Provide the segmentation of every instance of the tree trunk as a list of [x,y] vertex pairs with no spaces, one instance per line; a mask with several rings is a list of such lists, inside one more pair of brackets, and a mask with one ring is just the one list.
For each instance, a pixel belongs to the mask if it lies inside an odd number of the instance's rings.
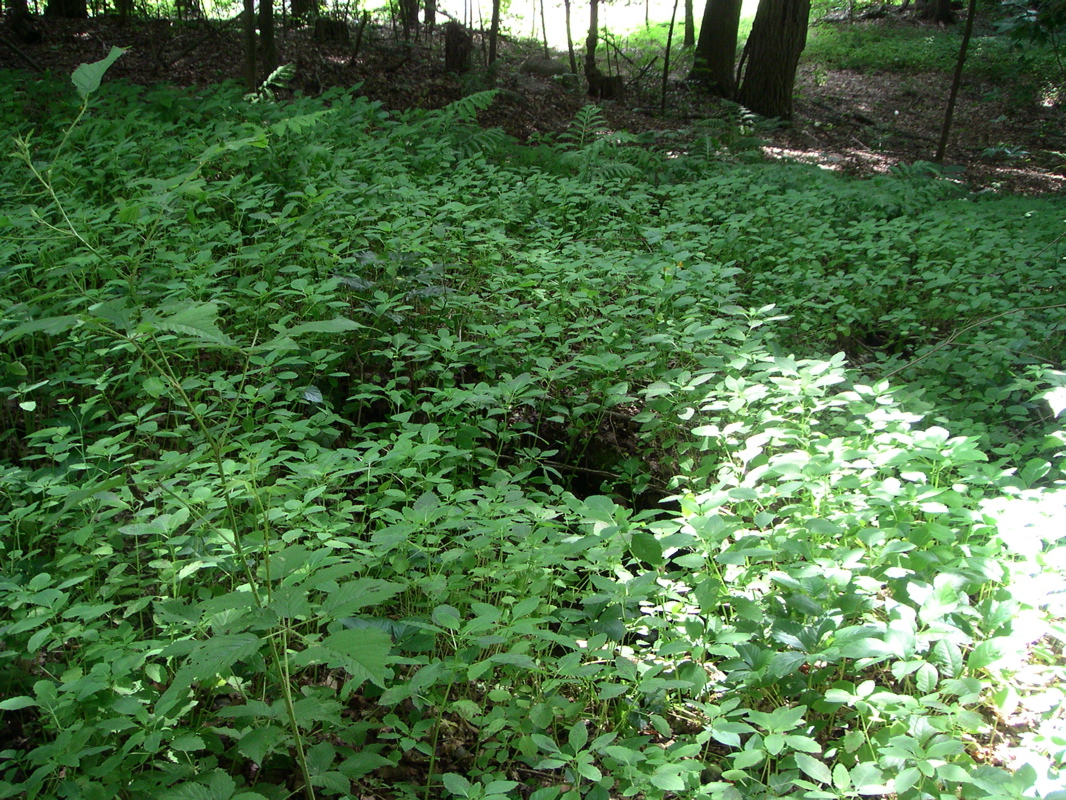
[[488,60],[490,65],[494,63],[497,59],[498,40],[500,23],[501,0],[492,0],[492,14],[490,26],[489,45]]
[[791,120],[793,111],[793,90],[798,60],[805,46],[811,0],[761,0],[742,58],[743,76],[737,97],[739,103],[754,112],[763,116]]
[[955,105],[971,36],[976,9],[976,0],[970,0],[962,41],[954,73],[940,139],[935,157],[937,163],[943,162],[952,122]]
[[695,45],[694,10],[694,4],[693,0],[684,0],[684,32],[683,47],[690,51]]
[[435,27],[436,19],[436,0],[425,0],[424,9],[424,24],[431,30]]
[[470,71],[471,65],[471,56],[473,52],[473,38],[461,23],[451,19],[445,26],[445,67],[446,71],[458,74],[464,74]]
[[569,59],[571,72],[576,75],[578,71],[577,68],[576,55],[572,38],[571,17],[571,0],[563,0],[565,9],[565,21]]
[[542,34],[542,38],[545,58],[550,58],[551,55],[549,46],[546,21],[545,0],[540,0],[540,10]]
[[417,37],[419,22],[419,0],[396,0],[396,9],[398,12],[405,41],[409,41],[413,32]]
[[267,75],[271,74],[278,66],[278,57],[275,36],[275,31],[273,7],[273,0],[259,0],[259,16],[258,20],[259,34],[259,58],[263,72]]
[[304,21],[309,21],[318,14],[318,0],[290,0],[290,10],[292,18]]
[[589,95],[598,96],[600,92],[603,76],[596,63],[596,53],[598,42],[598,8],[599,0],[590,0],[590,23],[586,41],[586,49],[584,71],[588,85]]
[[952,24],[956,21],[952,7],[952,0],[926,0],[919,5],[918,18],[944,24]]
[[694,54],[693,68],[688,79],[701,83],[712,95],[732,100],[736,92],[735,81],[736,51],[742,0],[707,0],[698,42]]
[[68,19],[84,19],[88,16],[86,0],[48,0],[43,16]]
[[254,92],[257,87],[256,42],[256,23],[255,0],[243,0],[244,68],[244,75],[247,92]]

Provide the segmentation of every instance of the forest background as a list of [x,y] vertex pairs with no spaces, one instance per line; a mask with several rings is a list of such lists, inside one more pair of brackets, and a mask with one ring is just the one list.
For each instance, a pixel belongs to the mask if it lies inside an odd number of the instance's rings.
[[161,5],[71,19],[5,12],[0,107],[7,157],[0,176],[0,797],[253,800],[281,798],[859,798],[1063,798],[1066,545],[1063,538],[1064,264],[1059,24],[1049,9],[980,4],[958,96],[958,124],[942,163],[933,160],[963,31],[893,7],[821,7],[799,60],[791,125],[759,115],[700,78],[682,41],[669,70],[663,29],[599,33],[606,77],[622,76],[621,95],[589,98],[589,73],[537,74],[544,44],[504,30],[493,63],[481,22],[464,27],[468,70],[447,71],[447,24],[405,31],[399,7],[279,22],[280,67],[247,75],[240,16],[211,19]]

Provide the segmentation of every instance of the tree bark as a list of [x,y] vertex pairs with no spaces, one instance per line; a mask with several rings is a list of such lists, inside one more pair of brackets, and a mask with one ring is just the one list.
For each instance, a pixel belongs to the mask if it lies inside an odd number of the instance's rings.
[[571,0],[563,0],[565,9],[565,21],[569,59],[571,72],[576,75],[578,71],[577,66],[576,55],[573,42],[571,23]]
[[588,85],[588,91],[590,95],[599,96],[603,75],[596,63],[596,52],[598,44],[598,8],[599,0],[590,0],[590,23],[586,41],[586,49],[584,71]]
[[694,9],[694,0],[684,0],[684,31],[683,48],[690,49],[694,48],[695,44]]
[[243,0],[243,18],[244,62],[244,74],[247,92],[254,92],[257,87],[256,44],[256,19],[255,0]]
[[918,18],[945,24],[952,24],[956,21],[952,7],[952,0],[927,0],[920,7]]
[[492,0],[492,14],[490,26],[488,59],[490,67],[497,59],[498,41],[500,22],[500,12],[501,0]]
[[761,0],[751,32],[741,58],[743,75],[737,97],[738,102],[750,110],[763,116],[791,120],[793,111],[793,90],[798,60],[805,46],[811,0]]
[[86,0],[48,0],[43,16],[68,19],[84,19],[88,16]]
[[952,123],[953,114],[967,53],[968,45],[971,37],[976,8],[976,0],[970,0],[963,36],[951,87],[940,139],[935,157],[937,163],[943,162]]
[[691,73],[689,79],[700,83],[713,95],[732,100],[736,92],[735,81],[736,51],[742,0],[707,0]]
[[275,31],[273,7],[273,0],[259,0],[259,16],[258,20],[259,34],[259,59],[261,63],[263,72],[267,75],[271,74],[278,66],[278,58]]

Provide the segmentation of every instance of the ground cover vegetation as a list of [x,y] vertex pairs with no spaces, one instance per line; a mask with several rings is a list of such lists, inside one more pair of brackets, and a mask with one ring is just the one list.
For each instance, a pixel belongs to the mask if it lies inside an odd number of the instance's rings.
[[53,798],[655,798],[1052,798],[1066,754],[1062,715],[1062,478],[1063,216],[1054,201],[970,192],[920,162],[861,183],[807,165],[754,162],[742,136],[696,125],[682,136],[609,133],[597,106],[585,106],[564,133],[530,146],[474,123],[493,95],[479,92],[438,111],[389,112],[351,88],[283,103],[228,87],[193,92],[98,83],[107,62],[79,70],[70,86],[4,73],[0,120],[13,137],[1,170],[0,268],[4,405],[0,521],[0,797]]

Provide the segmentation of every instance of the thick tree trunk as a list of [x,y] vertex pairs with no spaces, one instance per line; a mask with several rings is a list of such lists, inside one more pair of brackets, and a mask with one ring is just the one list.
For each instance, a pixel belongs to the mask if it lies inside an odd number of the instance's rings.
[[738,102],[750,110],[763,116],[791,120],[793,111],[793,91],[798,60],[805,46],[811,0],[761,0],[742,58],[743,76],[737,97]]
[[445,24],[445,69],[456,74],[466,74],[471,68],[471,56],[473,52],[473,38],[461,23],[452,20]]
[[48,0],[45,8],[44,15],[48,17],[52,17],[70,19],[83,19],[88,17],[86,0]]
[[290,0],[290,13],[293,18],[305,21],[309,21],[317,15],[319,7],[318,0]]
[[731,100],[736,92],[735,79],[736,51],[742,0],[707,0],[698,42],[694,54],[693,68],[689,78],[702,84],[711,94]]
[[917,16],[921,19],[930,20],[937,23],[952,24],[956,21],[952,5],[952,0],[926,0],[919,5],[919,11]]
[[684,32],[683,47],[686,49],[692,49],[695,45],[694,8],[694,0],[684,0]]
[[278,58],[275,34],[273,7],[273,0],[259,0],[259,16],[258,20],[259,32],[259,58],[263,72],[267,75],[271,74],[278,66]]
[[398,0],[399,11],[405,40],[409,40],[413,31],[417,34],[419,19],[419,0]]
[[492,14],[490,26],[489,45],[488,60],[490,65],[494,63],[497,59],[498,41],[500,22],[501,0],[492,0]]

